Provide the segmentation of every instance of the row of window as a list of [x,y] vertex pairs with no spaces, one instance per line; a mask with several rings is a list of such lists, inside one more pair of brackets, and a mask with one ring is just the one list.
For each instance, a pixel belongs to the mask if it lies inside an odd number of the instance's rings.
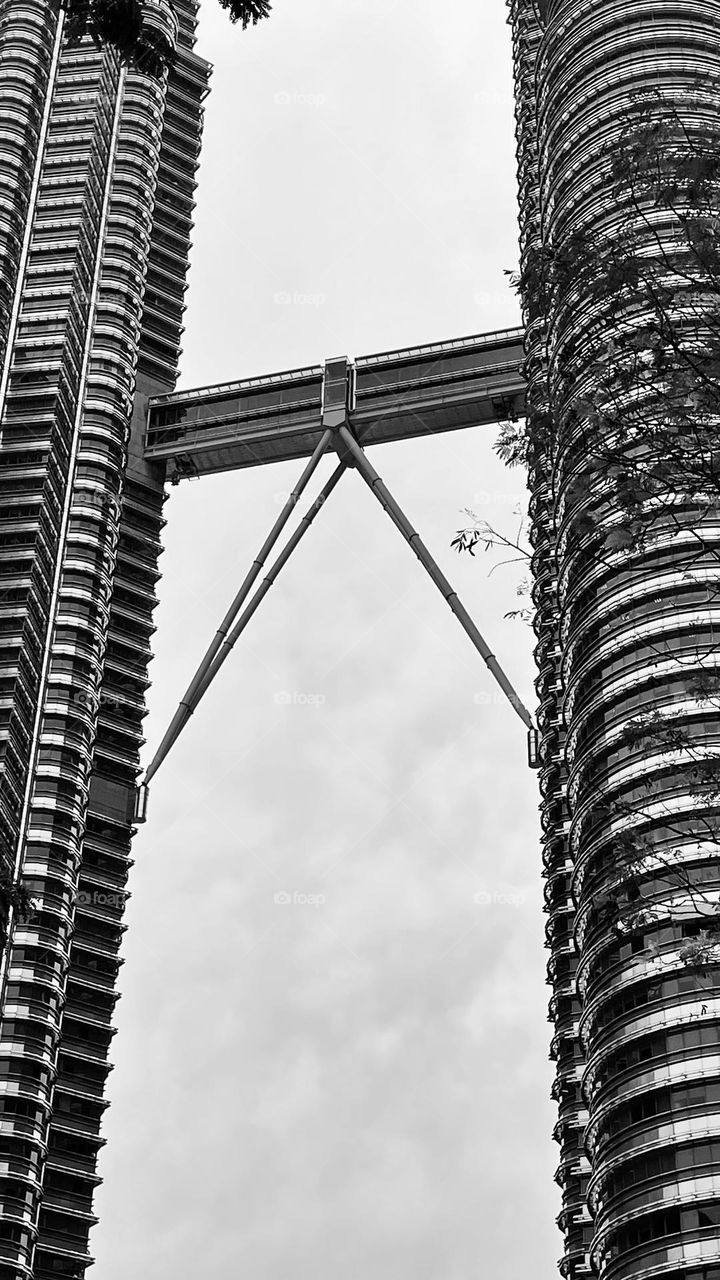
[[709,1203],[686,1209],[671,1208],[652,1213],[636,1221],[621,1227],[607,1236],[604,1245],[605,1256],[612,1259],[619,1256],[626,1251],[670,1235],[692,1233],[707,1230],[717,1231],[720,1226],[720,1204]]
[[706,1048],[717,1049],[720,1036],[720,1029],[716,1023],[704,1023],[700,1025],[682,1027],[676,1030],[661,1031],[624,1044],[603,1060],[602,1066],[594,1071],[594,1082],[593,1095],[617,1076],[632,1068],[658,1059],[662,1060],[671,1056],[684,1054],[691,1050]]
[[616,1195],[650,1181],[694,1169],[707,1168],[710,1172],[720,1168],[720,1140],[702,1142],[689,1146],[667,1147],[642,1154],[627,1161],[608,1177],[603,1186],[602,1194],[598,1199],[598,1207]]
[[675,1115],[688,1109],[706,1105],[711,1108],[720,1103],[720,1080],[704,1080],[690,1084],[680,1084],[648,1092],[620,1106],[602,1119],[601,1126],[602,1135],[606,1139],[625,1132],[629,1127],[656,1116]]
[[[655,1001],[669,1002],[675,997],[686,995],[698,995],[698,978],[696,973],[689,972],[661,980],[655,977],[638,982],[614,995],[607,1003],[598,1010],[594,1022],[596,1032],[626,1015],[639,1009],[643,1009]],[[720,970],[710,969],[703,981],[703,995],[720,989]]]

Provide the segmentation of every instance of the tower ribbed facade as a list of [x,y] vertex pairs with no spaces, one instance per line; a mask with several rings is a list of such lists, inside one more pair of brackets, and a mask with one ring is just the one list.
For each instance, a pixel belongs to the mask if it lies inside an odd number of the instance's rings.
[[6,0],[0,6],[0,730],[0,872],[5,883],[21,883],[33,902],[33,911],[11,911],[2,970],[3,1019],[0,1025],[0,1276],[5,1280],[79,1278],[85,1274],[108,1072],[133,819],[158,572],[164,479],[162,469],[143,462],[146,397],[174,388],[179,353],[195,181],[209,68],[193,51],[196,7],[192,0],[143,0],[143,24],[176,46],[174,64],[162,80],[121,66],[116,52],[64,39],[64,11],[48,0]]
[[[566,277],[542,302],[526,288],[528,409],[536,616],[543,836],[556,1080],[564,1252],[559,1269],[566,1276],[597,1274],[605,1280],[718,1280],[720,1273],[720,977],[716,965],[699,974],[683,962],[684,947],[718,912],[718,788],[698,786],[698,760],[712,765],[720,750],[718,699],[700,697],[698,681],[716,671],[720,606],[716,589],[720,528],[713,503],[692,523],[682,492],[668,496],[644,538],[628,551],[611,540],[623,515],[602,482],[588,484],[587,456],[601,445],[593,435],[597,420],[577,409],[612,351],[642,320],[637,297],[602,311],[580,283]],[[632,107],[641,97],[672,102],[690,141],[700,125],[720,139],[720,5],[713,0],[509,0],[514,45],[522,265],[535,247],[550,255],[579,235],[612,238],[635,216],[643,254],[662,255],[681,225],[682,209],[662,222],[649,200],[632,209],[612,199],[613,163]],[[676,745],[658,733],[632,740],[632,728],[643,715],[670,719],[681,735]],[[644,906],[620,928],[607,912],[624,885]],[[630,878],[622,866],[628,841],[646,852]]]
[[[21,886],[33,910],[16,897],[2,921],[0,1056],[0,1280],[80,1280],[86,1273],[118,978],[162,528],[164,467],[143,458],[146,399],[175,388],[207,67],[194,53],[195,0],[142,0],[143,24],[176,48],[171,68],[161,79],[122,66],[115,51],[66,40],[64,11],[55,0],[0,0],[0,890]],[[709,671],[720,677],[720,519],[712,502],[693,524],[683,492],[674,493],[630,550],[612,541],[623,517],[605,480],[588,481],[587,457],[599,446],[597,420],[581,409],[602,367],[642,321],[642,295],[604,307],[568,275],[550,290],[525,293],[528,454],[534,587],[542,830],[559,1183],[564,1251],[559,1270],[570,1280],[720,1280],[720,966],[696,973],[685,962],[687,942],[720,913],[720,786],[698,786],[699,765],[720,759],[720,699],[700,695]],[[681,224],[641,197],[633,210],[613,197],[613,164],[632,106],[644,96],[673,103],[688,137],[720,131],[720,0],[508,0],[513,36],[522,272],[583,236],[619,237],[632,215],[648,259],[664,252]],[[665,717],[681,731],[677,739],[631,731],[641,716]],[[619,924],[607,906],[632,890],[644,906]],[[628,874],[627,847],[646,851]],[[702,314],[702,285],[692,296]]]
[[[551,1057],[557,1067],[551,1093],[558,1104],[558,1119],[553,1136],[559,1147],[559,1161],[555,1176],[562,1193],[562,1208],[557,1222],[564,1234],[565,1250],[560,1271],[573,1279],[590,1274],[587,1263],[591,1231],[586,1201],[590,1166],[582,1144],[587,1112],[582,1093],[584,1057],[578,1033],[580,1005],[576,984],[578,953],[574,937],[575,909],[571,891],[572,860],[570,855],[565,730],[561,713],[563,687],[557,597],[557,564],[551,496],[552,478],[552,449],[543,426],[549,413],[546,379],[547,323],[541,309],[529,299],[525,302],[527,403],[526,410],[534,441],[528,460],[530,495],[535,646],[537,671],[538,723],[542,746],[539,780],[542,797],[542,849],[547,917],[548,980],[553,992],[547,1015],[552,1026]],[[542,232],[536,97],[537,67],[542,33],[536,8],[522,0],[512,0],[511,9],[515,87],[521,269],[526,270],[542,244]]]

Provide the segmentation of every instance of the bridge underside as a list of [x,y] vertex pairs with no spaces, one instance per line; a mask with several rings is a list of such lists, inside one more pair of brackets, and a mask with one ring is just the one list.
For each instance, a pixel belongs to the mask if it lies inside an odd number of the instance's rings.
[[472,426],[488,424],[523,415],[524,394],[522,329],[514,329],[368,356],[350,362],[344,358],[317,366],[156,397],[150,399],[145,454],[146,460],[166,463],[168,479],[173,480],[310,456],[321,438],[329,406],[343,406],[354,433],[365,445],[415,438]]
[[[413,438],[520,417],[524,411],[523,334],[518,328],[453,341],[368,356],[351,363],[345,356],[314,367],[151,398],[149,405],[145,458],[165,465],[170,481],[278,461],[307,458],[303,471],[253,562],[175,713],[138,791],[136,821],[145,821],[148,786],[272,584],[348,467],[356,468],[444,598],[529,732],[530,762],[534,765],[535,730],[532,719],[502,668],[419,535],[365,455],[365,445]],[[326,449],[335,448],[340,461],[268,570],[265,565]]]

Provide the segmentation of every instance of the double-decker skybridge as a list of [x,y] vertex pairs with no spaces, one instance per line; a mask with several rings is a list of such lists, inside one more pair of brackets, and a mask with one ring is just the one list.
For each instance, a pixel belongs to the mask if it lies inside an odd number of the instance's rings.
[[311,456],[324,431],[324,414],[339,403],[346,407],[354,435],[366,445],[396,441],[497,422],[523,413],[523,330],[509,329],[487,334],[365,356],[352,361],[343,358],[321,365],[156,397],[150,400],[145,455],[148,461],[165,461],[170,480]]
[[[347,468],[356,468],[435,583],[528,730],[530,764],[536,763],[535,732],[530,714],[432,556],[366,456],[364,447],[519,418],[524,411],[523,332],[515,328],[352,359],[345,357],[328,360],[325,364],[155,397],[149,400],[145,456],[148,461],[164,463],[171,482],[281,461],[306,459],[306,466],[254,561],[192,680],[139,788],[136,819],[145,820],[147,787],[261,601]],[[340,458],[335,469],[256,588],[256,583],[320,460],[328,449],[334,449]]]

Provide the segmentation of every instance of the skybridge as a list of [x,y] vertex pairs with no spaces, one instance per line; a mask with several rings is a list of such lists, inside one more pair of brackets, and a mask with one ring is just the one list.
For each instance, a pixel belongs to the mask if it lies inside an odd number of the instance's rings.
[[[323,410],[331,385],[344,402],[352,428],[363,446],[408,439],[497,422],[523,413],[524,394],[522,330],[514,328],[476,336],[365,356],[352,361],[345,358],[310,367],[155,397],[150,400],[145,455],[148,461],[165,462],[170,481],[311,456],[323,434]],[[344,387],[338,384],[342,369],[346,369]]]
[[[537,733],[528,710],[434,558],[367,457],[365,447],[519,418],[524,411],[523,336],[521,329],[509,329],[471,337],[371,355],[352,360],[344,356],[311,367],[155,397],[149,400],[145,458],[165,465],[167,477],[173,484],[204,475],[294,459],[305,460],[304,469],[249,569],[175,713],[137,792],[136,821],[145,820],[148,786],[256,610],[347,469],[356,470],[428,573],[528,732],[528,756],[531,767],[537,767]],[[265,565],[323,457],[327,451],[336,453],[338,463],[263,576]]]

